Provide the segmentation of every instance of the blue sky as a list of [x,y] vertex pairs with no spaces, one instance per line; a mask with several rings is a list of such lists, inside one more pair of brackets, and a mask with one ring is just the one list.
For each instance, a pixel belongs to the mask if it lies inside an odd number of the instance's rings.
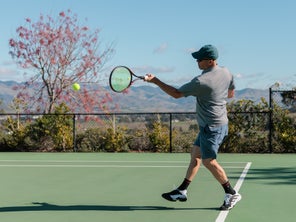
[[9,54],[8,40],[15,36],[17,27],[25,24],[25,18],[31,18],[33,22],[37,20],[40,14],[55,16],[60,12],[69,9],[83,21],[87,18],[86,24],[92,29],[101,29],[100,36],[103,44],[114,43],[115,54],[109,61],[108,66],[126,65],[132,68],[138,74],[154,73],[161,79],[170,84],[178,86],[190,80],[201,72],[198,68],[196,62],[191,56],[191,52],[198,49],[205,44],[213,44],[218,48],[220,56],[218,60],[219,65],[228,67],[235,77],[237,89],[250,88],[266,89],[277,81],[288,87],[296,86],[296,69],[295,65],[296,59],[296,1],[292,0],[270,1],[266,0],[214,0],[210,1],[200,0],[182,0],[178,1],[164,0],[151,0],[147,1],[135,0],[35,0],[10,0],[5,4],[1,3],[0,46],[0,81],[12,80],[23,81],[22,71],[16,69]]

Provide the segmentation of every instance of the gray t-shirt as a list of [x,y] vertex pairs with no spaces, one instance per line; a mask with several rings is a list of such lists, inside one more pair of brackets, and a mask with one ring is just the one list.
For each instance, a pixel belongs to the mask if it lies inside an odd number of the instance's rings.
[[228,96],[228,90],[233,90],[235,87],[232,75],[227,68],[223,67],[215,66],[215,67],[205,70],[201,74],[179,88],[179,91],[183,93],[185,97],[190,96],[196,96],[196,104],[197,120],[199,125],[203,127],[207,125],[213,127],[223,125],[228,123],[227,113],[226,106],[226,100]]

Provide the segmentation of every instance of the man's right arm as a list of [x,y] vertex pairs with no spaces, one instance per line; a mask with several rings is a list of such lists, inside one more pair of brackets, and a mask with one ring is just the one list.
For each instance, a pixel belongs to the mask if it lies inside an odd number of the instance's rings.
[[163,91],[174,98],[180,98],[184,96],[182,92],[181,92],[177,89],[174,87],[167,84],[163,82],[153,75],[151,74],[147,74],[145,77],[145,81],[153,83],[156,85]]

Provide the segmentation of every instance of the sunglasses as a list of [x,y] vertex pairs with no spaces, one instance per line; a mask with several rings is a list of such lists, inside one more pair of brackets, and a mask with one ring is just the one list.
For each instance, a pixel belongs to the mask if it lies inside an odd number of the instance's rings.
[[197,62],[201,62],[205,60],[213,60],[211,59],[196,59]]

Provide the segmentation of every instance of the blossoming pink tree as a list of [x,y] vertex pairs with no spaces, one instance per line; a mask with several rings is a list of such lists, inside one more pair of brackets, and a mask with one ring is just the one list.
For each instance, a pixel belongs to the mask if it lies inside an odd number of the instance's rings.
[[[53,112],[55,106],[65,103],[74,111],[84,112],[105,111],[109,108],[108,104],[113,100],[110,95],[101,84],[84,84],[82,83],[97,82],[104,77],[102,71],[107,61],[113,53],[111,45],[102,50],[99,40],[99,29],[92,32],[85,26],[80,26],[76,15],[69,10],[66,12],[60,12],[56,18],[40,15],[38,22],[33,22],[28,17],[24,25],[17,28],[17,37],[9,40],[10,49],[10,53],[19,66],[26,70],[25,83],[17,88],[18,92],[17,97],[21,100],[24,105],[24,111],[29,112],[40,112],[49,113]],[[72,91],[72,84],[75,82],[81,83],[81,90],[77,91]]]

